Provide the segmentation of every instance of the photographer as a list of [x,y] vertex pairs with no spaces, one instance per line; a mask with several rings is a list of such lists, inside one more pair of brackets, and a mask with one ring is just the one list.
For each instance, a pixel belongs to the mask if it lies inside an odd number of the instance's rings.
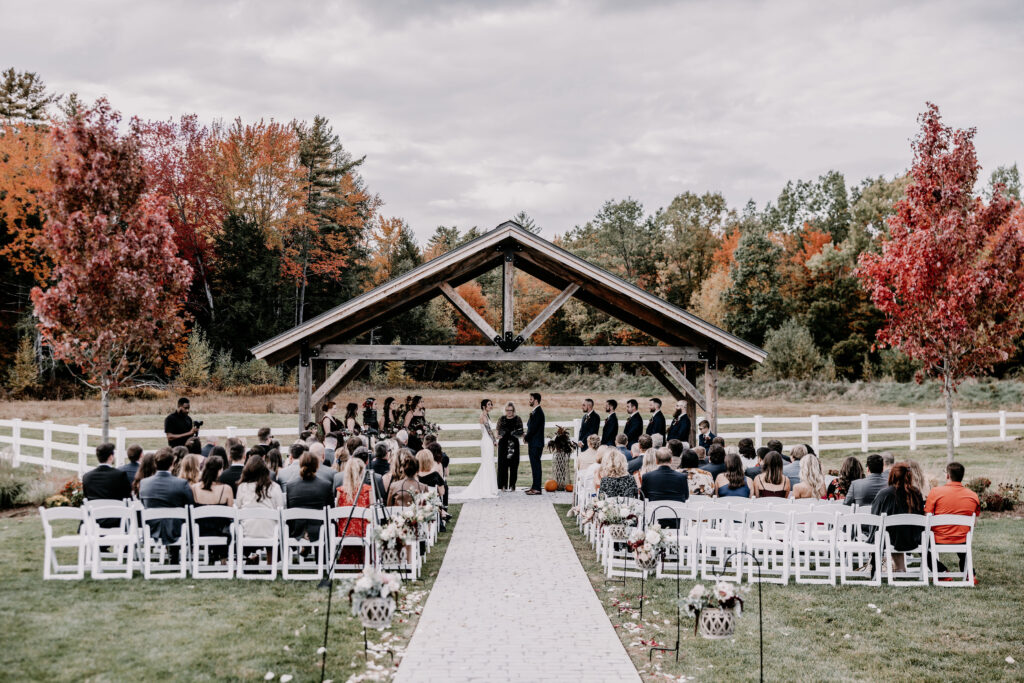
[[169,447],[185,446],[189,438],[197,435],[203,421],[193,421],[189,415],[190,407],[189,398],[183,397],[177,401],[177,410],[166,417],[164,424],[164,430]]

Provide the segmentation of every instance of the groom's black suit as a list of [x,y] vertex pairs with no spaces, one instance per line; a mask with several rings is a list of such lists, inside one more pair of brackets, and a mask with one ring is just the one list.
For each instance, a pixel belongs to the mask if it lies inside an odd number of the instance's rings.
[[531,488],[539,492],[542,488],[541,478],[542,474],[541,458],[544,446],[545,417],[542,408],[538,404],[530,414],[524,439],[528,448],[528,454],[530,462],[532,475],[532,483]]

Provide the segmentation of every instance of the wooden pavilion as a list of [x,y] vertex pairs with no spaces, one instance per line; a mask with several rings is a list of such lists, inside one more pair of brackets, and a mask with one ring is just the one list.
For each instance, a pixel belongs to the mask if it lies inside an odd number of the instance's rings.
[[[319,412],[323,401],[332,399],[372,361],[604,362],[637,363],[647,369],[676,399],[685,399],[692,426],[696,426],[696,407],[702,407],[717,432],[717,375],[720,364],[729,363],[744,366],[763,361],[766,352],[531,233],[510,220],[479,237],[404,274],[252,348],[252,354],[273,364],[299,359],[299,430]],[[347,342],[389,320],[440,295],[444,296],[493,344],[487,345],[366,345]],[[528,344],[530,337],[572,296],[659,340],[658,346],[536,346]],[[496,330],[456,292],[456,287],[501,265],[503,271],[502,329]],[[548,306],[520,331],[513,329],[514,275],[516,268],[560,290]],[[696,387],[698,363],[705,366],[703,392]],[[327,376],[328,361],[341,361],[341,365]]]

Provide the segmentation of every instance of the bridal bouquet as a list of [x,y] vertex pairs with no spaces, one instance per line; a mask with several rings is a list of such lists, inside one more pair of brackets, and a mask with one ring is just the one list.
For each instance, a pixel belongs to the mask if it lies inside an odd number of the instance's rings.
[[360,608],[364,600],[375,598],[389,599],[398,594],[402,588],[401,583],[394,575],[377,570],[372,567],[366,567],[358,578],[346,580],[345,591],[352,603],[353,615],[359,615]]
[[638,562],[647,564],[655,560],[664,552],[668,545],[668,541],[665,532],[659,524],[651,524],[646,530],[639,528],[634,529],[630,534],[627,540],[627,545],[634,553]]
[[423,423],[419,428],[415,430],[415,433],[421,437],[431,435],[436,436],[441,431],[441,427],[435,423]]
[[743,601],[739,594],[740,590],[732,582],[720,581],[715,584],[712,590],[707,590],[703,584],[696,584],[691,590],[686,598],[681,599],[679,604],[692,616],[697,616],[703,609],[733,609],[737,615],[741,614]]

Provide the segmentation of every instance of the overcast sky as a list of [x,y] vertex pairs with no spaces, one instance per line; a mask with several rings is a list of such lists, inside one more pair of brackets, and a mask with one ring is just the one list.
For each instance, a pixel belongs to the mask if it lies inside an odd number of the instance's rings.
[[551,237],[591,218],[606,199],[639,198],[651,213],[682,191],[721,191],[732,205],[773,200],[787,179],[813,178],[834,167],[852,184],[866,176],[901,172],[910,162],[909,140],[927,100],[938,103],[948,124],[978,127],[977,145],[985,179],[994,167],[1024,160],[1024,2],[933,0],[926,2],[429,2],[172,2],[51,0],[35,3],[0,0],[0,68],[37,71],[56,92],[75,91],[89,100],[105,94],[124,114],[161,119],[195,111],[204,119],[306,119],[325,114],[352,154],[368,156],[363,172],[370,189],[382,196],[385,215],[402,216],[423,239],[439,224],[490,227],[526,209]]

